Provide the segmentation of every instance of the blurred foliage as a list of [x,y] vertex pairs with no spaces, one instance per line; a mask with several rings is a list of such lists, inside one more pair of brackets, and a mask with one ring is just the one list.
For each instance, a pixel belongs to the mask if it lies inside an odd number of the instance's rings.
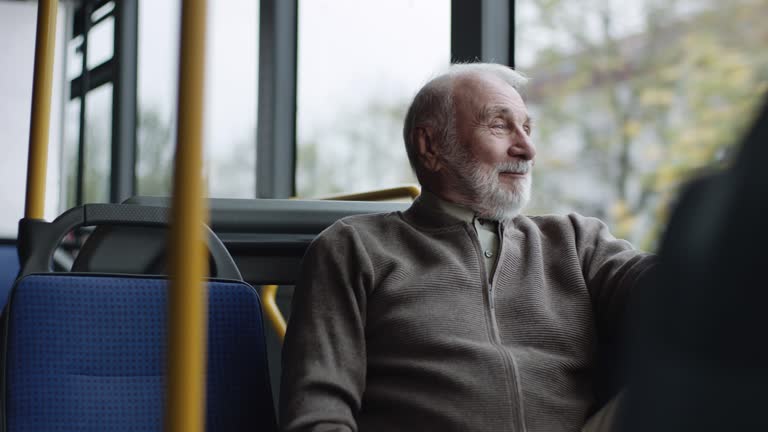
[[[97,115],[91,122],[85,134],[84,147],[83,176],[83,203],[103,203],[109,201],[109,193],[111,146],[111,122],[103,119],[101,115]],[[63,202],[67,209],[76,205],[77,194],[76,190],[78,166],[78,143],[74,135],[75,140],[66,144],[70,152],[65,152],[64,158],[65,162],[64,175],[65,198]]]
[[[137,128],[136,181],[137,187],[137,195],[152,196],[170,196],[172,187],[173,163],[175,140],[174,121],[170,118],[164,118],[159,109],[144,106],[139,113]],[[217,198],[234,197],[255,197],[255,192],[255,128],[241,139],[232,143],[207,143],[204,169],[208,183],[209,195]],[[83,188],[84,202],[89,203],[109,201],[109,181],[111,144],[109,119],[102,115],[98,115],[88,121],[89,127],[86,132]],[[72,150],[66,154],[65,181],[65,205],[69,208],[75,205],[77,173],[77,142],[67,143]],[[215,152],[210,148],[218,144],[219,148]]]
[[[137,131],[137,151],[136,174],[139,195],[169,196],[171,189],[173,149],[173,135],[170,121],[164,120],[158,111],[153,109],[146,109],[139,112]],[[97,115],[89,120],[85,138],[85,154],[83,184],[83,198],[85,203],[109,202],[111,135],[110,129],[111,123],[105,113]],[[72,142],[67,144],[71,151],[66,155],[65,180],[65,204],[68,209],[76,205],[77,161],[77,142]]]
[[[572,43],[567,49],[543,49],[527,72],[533,79],[526,101],[536,116],[536,139],[540,155],[536,168],[533,213],[575,211],[604,218],[617,236],[627,238],[645,249],[654,250],[671,203],[683,182],[701,169],[715,169],[726,164],[768,86],[768,56],[763,48],[768,38],[765,21],[768,17],[768,2],[751,0],[694,2],[643,0],[644,30],[634,34],[621,34],[621,13],[627,13],[610,0],[531,0],[536,10],[536,18],[518,26],[519,46],[526,33],[552,32]],[[583,27],[591,15],[599,29],[588,37]]]
[[[175,132],[173,128],[173,119],[164,119],[158,109],[145,108],[140,112],[137,133],[137,194],[148,196],[170,196],[172,187],[173,159],[175,140]],[[255,153],[256,131],[252,128],[240,139],[229,142],[206,142],[204,173],[207,183],[208,195],[217,198],[230,198],[255,197]]]
[[[518,51],[526,49],[526,36],[539,40],[551,38],[552,44],[537,48],[534,65],[522,71],[533,78],[524,96],[535,119],[534,137],[539,149],[534,177],[534,198],[528,213],[577,212],[605,219],[617,236],[627,238],[644,249],[653,250],[681,184],[701,169],[715,169],[727,164],[757,105],[768,89],[768,25],[768,2],[764,0],[638,0],[643,12],[641,32],[628,33],[621,28],[624,11],[619,0],[526,0],[536,11],[530,20],[516,23]],[[403,148],[401,129],[408,101],[382,95],[379,99],[363,102],[357,110],[335,113],[336,122],[321,130],[299,130],[296,177],[298,196],[307,197],[366,190],[415,182]],[[149,106],[139,112],[137,170],[138,193],[146,195],[170,194],[174,135],[172,119],[166,119]],[[211,158],[207,170],[215,181],[211,196],[244,196],[254,189],[254,132]],[[85,188],[86,201],[106,201],[109,166],[102,163],[86,163]],[[108,161],[109,128],[97,129],[104,122],[92,121],[86,137],[86,161]],[[67,205],[73,206],[76,156],[67,158]]]
[[137,131],[137,145],[136,178],[138,194],[148,196],[170,196],[172,187],[174,136],[171,120],[164,120],[158,109],[146,108],[139,112]]
[[402,184],[414,184],[416,180],[408,164],[401,133],[403,120],[408,102],[404,100],[391,102],[374,100],[357,112],[338,114],[339,123],[331,125],[328,130],[305,132],[300,136],[297,148],[296,188],[298,197],[317,197],[331,194],[357,192],[396,186]]
[[[532,19],[516,23],[517,50],[526,50],[526,37],[533,41],[550,40],[550,45],[538,46],[533,66],[522,71],[533,78],[524,96],[535,119],[535,140],[539,149],[534,177],[534,197],[528,213],[558,213],[575,211],[605,219],[617,236],[626,238],[644,249],[653,250],[679,188],[692,175],[703,169],[716,169],[728,161],[755,108],[768,89],[768,56],[763,48],[768,40],[768,3],[764,0],[637,0],[642,13],[640,30],[630,34],[623,29],[629,11],[618,0],[527,0],[535,12]],[[368,189],[415,181],[407,164],[400,133],[407,101],[389,101],[384,96],[353,113],[337,114],[339,121],[323,131],[305,131],[299,138],[297,164],[297,190],[300,197]]]

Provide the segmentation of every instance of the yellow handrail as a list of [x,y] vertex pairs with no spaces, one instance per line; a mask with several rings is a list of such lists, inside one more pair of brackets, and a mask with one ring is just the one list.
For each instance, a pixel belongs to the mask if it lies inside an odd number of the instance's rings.
[[278,285],[264,285],[262,288],[262,296],[263,308],[266,313],[267,317],[275,330],[280,340],[283,341],[285,336],[287,326],[285,319],[280,310],[276,302],[276,296]]
[[[326,200],[371,201],[387,200],[403,198],[408,198],[415,199],[420,193],[420,189],[416,186],[410,185],[400,187],[350,194],[328,196],[320,199]],[[276,297],[278,285],[262,285],[262,296],[263,308],[272,326],[275,330],[280,340],[284,340],[287,327],[285,319],[276,303]]]
[[184,0],[182,4],[177,139],[174,176],[169,254],[170,285],[169,300],[169,336],[167,368],[168,386],[166,401],[165,430],[171,432],[203,432],[205,423],[205,387],[207,327],[207,287],[203,279],[209,273],[203,224],[207,211],[203,193],[202,168],[203,149],[202,141],[203,102],[206,20],[206,0]]
[[56,23],[58,7],[58,0],[39,0],[38,5],[33,84],[27,175],[27,183],[25,209],[25,217],[32,219],[42,219],[44,215],[44,209],[48,146],[55,47]]
[[332,195],[319,198],[317,199],[328,200],[359,201],[381,201],[406,198],[415,199],[420,193],[419,187],[414,185],[409,185],[397,187],[357,193]]

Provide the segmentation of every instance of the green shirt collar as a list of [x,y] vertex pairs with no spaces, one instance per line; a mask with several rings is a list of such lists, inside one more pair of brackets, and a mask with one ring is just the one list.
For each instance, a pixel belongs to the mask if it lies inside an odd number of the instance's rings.
[[473,210],[469,208],[443,199],[423,188],[422,187],[420,198],[425,205],[434,209],[438,210],[451,216],[456,219],[472,224],[474,221],[476,214]]

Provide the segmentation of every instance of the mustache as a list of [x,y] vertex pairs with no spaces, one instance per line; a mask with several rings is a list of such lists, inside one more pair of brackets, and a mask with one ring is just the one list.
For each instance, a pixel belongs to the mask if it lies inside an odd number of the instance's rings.
[[497,173],[504,173],[506,172],[518,174],[528,174],[531,170],[533,166],[533,160],[517,160],[513,161],[503,162],[496,164],[495,169]]

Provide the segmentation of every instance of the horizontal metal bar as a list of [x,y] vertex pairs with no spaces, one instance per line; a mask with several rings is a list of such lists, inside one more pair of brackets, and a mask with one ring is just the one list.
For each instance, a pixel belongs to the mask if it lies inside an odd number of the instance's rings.
[[[113,81],[114,73],[114,60],[111,59],[88,71],[89,76],[87,89],[85,89],[85,93],[89,92],[94,89],[100,86]],[[82,75],[70,81],[70,100],[77,99],[80,97],[82,90],[82,84],[83,80]]]
[[[80,35],[84,34],[85,30],[85,21],[84,21],[86,14],[90,17],[91,13],[113,0],[86,0],[93,4],[87,9],[84,4],[75,11],[73,23],[72,39]],[[114,11],[115,10],[105,15],[95,22],[90,22],[90,27],[94,26],[111,16]],[[117,1],[121,0],[114,0]]]
[[[406,210],[410,204],[395,202],[326,201],[320,200],[265,199],[223,199],[213,198],[208,200],[211,211],[210,224],[216,233],[295,233],[316,234],[322,231],[342,217],[358,214],[381,213]],[[170,199],[161,197],[139,197],[131,198],[124,203],[151,206],[170,206]]]

